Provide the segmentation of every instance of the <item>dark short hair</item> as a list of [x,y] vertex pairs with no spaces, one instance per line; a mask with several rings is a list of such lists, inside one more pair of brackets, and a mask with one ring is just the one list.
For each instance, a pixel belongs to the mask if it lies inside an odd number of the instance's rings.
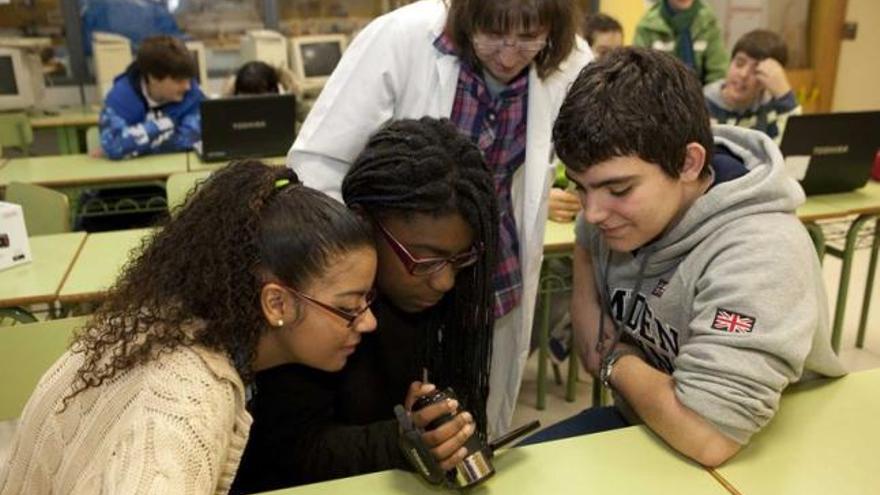
[[615,19],[607,14],[597,13],[592,15],[587,16],[583,25],[583,31],[584,37],[591,46],[594,42],[596,34],[602,32],[618,32],[623,33],[623,29],[620,23]]
[[575,48],[577,8],[572,0],[450,0],[445,32],[452,40],[464,61],[474,67],[482,66],[472,46],[471,37],[478,31],[490,33],[505,33],[521,28],[527,30],[542,27],[549,29],[547,46],[538,53],[534,60],[538,75],[543,79],[553,73]]
[[756,29],[745,34],[738,39],[731,52],[733,57],[741,51],[750,57],[760,61],[769,58],[774,59],[784,67],[787,63],[788,57],[787,45],[779,35],[771,31],[762,29]]
[[[587,65],[577,77],[563,103],[553,129],[553,141],[558,154],[568,168],[578,172],[598,163],[620,156],[634,156],[659,165],[668,176],[678,178],[684,163],[687,144],[695,142],[706,148],[706,163],[712,159],[713,139],[701,85],[695,74],[675,57],[658,51],[641,48],[627,47],[612,51],[605,59]],[[703,167],[703,174],[709,174],[708,167]]]
[[234,95],[249,95],[270,94],[279,92],[279,79],[277,70],[264,62],[258,61],[253,61],[245,64],[239,69],[235,77],[234,90]]
[[157,79],[162,79],[169,77],[176,79],[189,79],[195,77],[197,73],[195,60],[182,40],[166,35],[158,35],[145,38],[137,51],[136,64],[141,73]]

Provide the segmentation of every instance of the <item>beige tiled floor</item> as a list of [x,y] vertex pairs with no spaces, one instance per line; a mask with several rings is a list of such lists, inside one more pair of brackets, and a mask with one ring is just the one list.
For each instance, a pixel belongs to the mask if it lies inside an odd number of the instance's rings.
[[[880,277],[876,278],[866,340],[864,349],[855,349],[855,341],[869,255],[868,250],[859,250],[856,256],[849,291],[844,330],[840,354],[844,363],[850,371],[855,371],[880,367]],[[553,383],[548,387],[547,408],[543,411],[537,411],[535,407],[536,395],[537,352],[530,358],[525,374],[513,424],[518,425],[533,419],[539,419],[544,427],[573,415],[590,405],[591,379],[582,371],[578,386],[576,401],[569,403],[564,400],[564,386]],[[837,293],[838,274],[841,264],[839,260],[826,256],[823,273],[828,293],[829,305],[832,309]],[[0,422],[0,462],[4,461],[9,441],[14,430],[14,422]],[[563,367],[563,376],[567,368]]]

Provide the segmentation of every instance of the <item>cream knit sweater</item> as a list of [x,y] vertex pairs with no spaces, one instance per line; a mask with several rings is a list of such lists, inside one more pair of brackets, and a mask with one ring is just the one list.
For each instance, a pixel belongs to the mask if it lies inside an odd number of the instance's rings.
[[246,442],[252,419],[245,409],[245,396],[242,381],[227,357],[200,347],[183,347],[128,371],[99,387],[86,390],[73,398],[63,412],[59,412],[62,399],[68,392],[76,371],[82,364],[81,354],[65,353],[42,378],[25,408],[11,447],[9,462],[0,468],[0,495],[29,494],[201,494],[228,492]]

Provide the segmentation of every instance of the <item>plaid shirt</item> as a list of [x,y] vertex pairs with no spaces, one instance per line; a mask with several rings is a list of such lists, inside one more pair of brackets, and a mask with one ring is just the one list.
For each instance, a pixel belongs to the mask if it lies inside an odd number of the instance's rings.
[[[519,242],[513,208],[511,191],[514,174],[524,162],[526,150],[526,128],[528,81],[528,73],[525,72],[511,81],[503,91],[494,98],[481,74],[468,64],[462,62],[450,120],[478,145],[493,174],[500,215],[498,265],[494,276],[495,298],[494,316],[500,317],[508,313],[520,303],[523,289],[519,250]],[[444,34],[435,40],[434,45],[441,53],[457,55],[452,41]]]

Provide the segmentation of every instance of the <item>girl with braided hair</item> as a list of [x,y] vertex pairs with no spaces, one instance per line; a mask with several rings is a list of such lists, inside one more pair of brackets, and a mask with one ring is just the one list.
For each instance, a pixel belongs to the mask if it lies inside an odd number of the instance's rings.
[[510,426],[529,349],[530,332],[543,254],[543,240],[555,159],[550,137],[552,126],[568,87],[593,56],[585,42],[576,36],[576,1],[568,0],[421,0],[397,9],[370,22],[349,45],[307,117],[288,154],[287,165],[299,173],[305,184],[333,195],[338,194],[343,178],[372,134],[390,120],[427,116],[449,119],[480,148],[492,172],[499,209],[499,247],[493,272],[495,322],[487,416],[489,435],[496,437],[507,432]]
[[[418,396],[451,386],[459,400],[442,402],[412,413],[413,422],[421,428],[443,414],[454,414],[454,419],[422,436],[443,469],[454,467],[467,453],[463,445],[471,435],[480,435],[485,441],[488,382],[494,318],[492,277],[497,248],[498,212],[492,177],[478,148],[448,121],[425,117],[419,120],[403,120],[389,123],[372,136],[341,184],[345,203],[372,223],[378,256],[376,314],[379,331],[366,336],[341,373],[306,376],[295,366],[282,366],[256,374],[258,393],[253,402],[254,426],[233,490],[248,493],[393,468],[411,469],[399,446],[399,429],[392,409],[399,403],[409,409]],[[431,384],[421,382],[424,369]]]
[[164,228],[157,230],[128,264],[106,300],[75,337],[71,347],[43,377],[26,406],[11,447],[9,463],[0,470],[0,493],[177,493],[186,494],[227,493],[247,439],[252,419],[245,407],[246,387],[253,373],[289,362],[330,372],[341,369],[364,333],[375,329],[375,320],[369,309],[377,255],[369,227],[339,203],[317,191],[302,186],[293,172],[252,161],[231,164],[208,179]]

